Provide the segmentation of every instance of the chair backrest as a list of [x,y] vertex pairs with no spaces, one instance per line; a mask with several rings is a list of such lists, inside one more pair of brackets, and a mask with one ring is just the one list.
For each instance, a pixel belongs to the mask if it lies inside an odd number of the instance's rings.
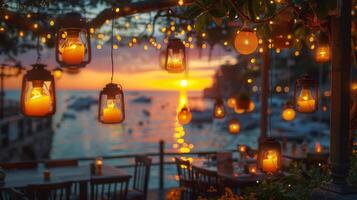
[[90,190],[90,196],[91,200],[101,200],[105,199],[112,200],[124,200],[127,198],[129,179],[130,181],[130,176],[118,176],[116,177],[93,177],[90,182],[91,183]]
[[191,188],[192,190],[193,185],[193,181],[191,165],[189,161],[188,160],[186,161],[175,157],[175,162],[176,164],[180,187],[184,187]]
[[4,163],[0,163],[0,167],[4,169],[33,169],[38,167],[38,163],[37,162],[33,162],[29,161],[27,162],[18,162]]
[[193,179],[197,192],[200,196],[208,198],[212,198],[217,197],[217,195],[221,193],[222,189],[220,184],[219,177],[216,171],[212,171],[202,168],[194,166],[192,166]]
[[147,196],[148,185],[149,181],[151,164],[152,164],[152,159],[148,157],[144,156],[136,156],[135,159],[135,163],[133,185],[133,189],[144,193],[145,197]]
[[45,164],[44,162],[46,168],[52,168],[61,167],[78,166],[78,160],[68,159],[64,159],[66,160],[49,160],[45,161]]
[[69,200],[71,195],[71,189],[72,183],[70,182],[64,182],[60,183],[50,183],[42,184],[30,185],[26,188],[26,192],[30,200]]

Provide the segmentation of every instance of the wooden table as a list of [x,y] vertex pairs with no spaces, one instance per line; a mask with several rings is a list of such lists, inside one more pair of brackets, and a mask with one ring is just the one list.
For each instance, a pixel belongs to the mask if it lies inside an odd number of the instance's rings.
[[67,167],[51,168],[50,171],[50,181],[45,181],[43,176],[44,168],[29,169],[21,170],[5,170],[6,176],[4,185],[0,185],[0,189],[19,188],[25,188],[29,185],[34,184],[43,184],[50,183],[65,182],[69,181],[81,184],[80,185],[79,192],[79,199],[87,199],[87,184],[91,179],[93,177],[102,177],[119,176],[132,177],[124,171],[118,168],[112,167],[114,166],[103,165],[102,171],[102,175],[91,175],[89,165],[84,165],[80,166]]

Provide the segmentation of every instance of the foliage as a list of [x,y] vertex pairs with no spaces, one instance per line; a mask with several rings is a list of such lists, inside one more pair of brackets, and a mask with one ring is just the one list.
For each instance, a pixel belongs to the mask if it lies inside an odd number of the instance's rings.
[[306,200],[310,198],[310,195],[313,189],[316,188],[330,180],[329,172],[327,166],[324,166],[310,169],[306,171],[302,169],[302,165],[299,163],[293,163],[288,167],[288,171],[287,175],[282,178],[278,179],[272,179],[264,181],[256,187],[248,188],[244,193],[245,199],[282,200]]

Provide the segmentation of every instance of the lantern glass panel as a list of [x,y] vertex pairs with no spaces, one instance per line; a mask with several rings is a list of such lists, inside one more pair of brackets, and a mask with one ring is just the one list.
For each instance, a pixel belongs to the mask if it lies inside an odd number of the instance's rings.
[[263,172],[268,173],[275,173],[279,171],[281,167],[281,146],[279,142],[272,138],[268,138],[259,145],[259,166]]
[[32,117],[44,117],[53,114],[55,110],[54,88],[54,84],[52,81],[34,80],[27,80],[25,79],[23,83],[22,94],[22,110],[24,115]]
[[109,95],[105,94],[102,93],[100,99],[100,107],[99,120],[104,123],[119,123],[123,121],[124,119],[124,106],[123,97],[121,93],[117,94],[114,96]]
[[69,29],[61,29],[58,33],[58,54],[58,59],[61,65],[66,67],[73,66],[79,66],[87,64],[90,56],[88,51],[89,43],[88,34],[86,29],[82,29],[73,28]]
[[326,62],[328,62],[330,59],[330,48],[328,44],[321,44],[317,47],[315,57],[316,61],[321,63]]
[[295,106],[296,111],[303,113],[310,113],[315,112],[318,108],[318,92],[317,83],[314,81],[310,79],[303,79],[305,78],[298,80],[295,87]]
[[167,59],[166,68],[169,72],[181,72],[185,70],[185,57],[184,50],[182,49],[168,49],[167,55]]

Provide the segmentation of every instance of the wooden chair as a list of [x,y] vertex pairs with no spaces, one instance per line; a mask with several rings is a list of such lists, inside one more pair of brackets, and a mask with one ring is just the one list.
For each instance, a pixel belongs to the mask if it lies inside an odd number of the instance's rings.
[[177,172],[179,180],[179,185],[183,190],[181,194],[181,199],[195,199],[196,197],[196,190],[195,185],[193,181],[192,167],[189,161],[186,161],[175,157],[175,161],[177,169]]
[[144,156],[139,156],[135,157],[135,165],[134,172],[133,189],[128,191],[128,199],[133,200],[145,200],[147,197],[148,185],[149,183],[150,171],[152,160],[151,158]]
[[64,160],[48,160],[44,162],[45,167],[48,168],[66,167],[74,166],[78,166],[78,160],[66,159]]
[[38,163],[36,162],[26,161],[28,162],[18,162],[4,163],[0,163],[0,167],[6,170],[6,169],[10,170],[15,169],[33,169],[38,167]]
[[71,196],[71,189],[72,183],[70,182],[64,182],[60,183],[54,183],[42,184],[30,185],[26,188],[26,192],[30,200],[69,200]]
[[93,177],[90,182],[90,199],[93,200],[126,200],[127,198],[128,188],[130,177],[131,176],[120,176],[116,177]]
[[206,198],[215,198],[219,196],[222,192],[223,188],[220,184],[221,182],[219,177],[216,171],[211,171],[203,168],[192,166],[193,181],[194,183],[197,195]]

